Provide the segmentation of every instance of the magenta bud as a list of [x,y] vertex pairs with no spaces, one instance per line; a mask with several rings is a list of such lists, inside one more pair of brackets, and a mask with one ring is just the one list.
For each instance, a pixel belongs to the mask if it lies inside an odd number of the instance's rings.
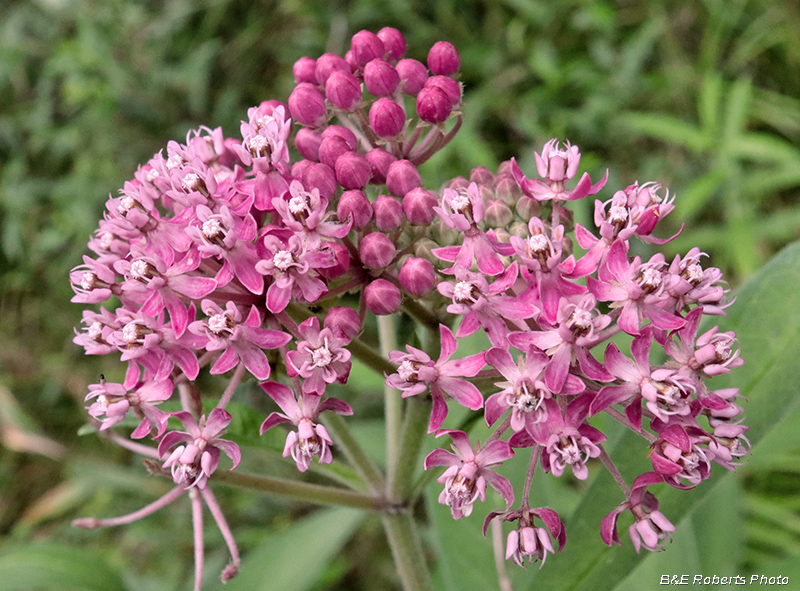
[[230,168],[233,168],[236,164],[242,165],[241,160],[236,151],[242,144],[241,140],[237,140],[236,138],[227,138],[223,141],[224,149],[219,155],[219,163],[223,166]]
[[301,160],[293,164],[291,171],[291,176],[298,179],[302,179],[304,172],[311,166],[315,164],[315,162],[310,160]]
[[352,56],[356,64],[362,68],[366,66],[371,60],[383,58],[386,52],[383,41],[375,34],[369,31],[363,30],[357,33],[352,37],[351,46]]
[[334,306],[329,309],[323,322],[324,327],[335,331],[337,329],[349,339],[351,340],[361,332],[362,328],[358,313],[352,308],[345,306]]
[[345,139],[337,135],[330,135],[326,138],[323,134],[319,149],[319,161],[334,169],[336,162],[341,155],[354,150]]
[[402,85],[402,92],[406,95],[415,97],[424,86],[428,78],[428,72],[426,67],[419,61],[412,59],[402,59],[396,64],[395,68],[400,78]]
[[446,93],[440,88],[436,86],[427,86],[417,93],[417,103],[416,105],[418,117],[427,123],[436,124],[442,123],[447,120],[452,110],[452,104]]
[[470,181],[466,178],[462,176],[458,176],[449,180],[446,184],[446,188],[452,189],[457,192],[462,189],[466,190],[470,184]]
[[370,128],[381,138],[395,138],[401,133],[405,125],[405,114],[402,107],[397,103],[389,98],[383,97],[374,102],[370,108],[369,115]]
[[404,262],[399,274],[399,280],[401,285],[406,291],[415,296],[421,296],[426,294],[432,290],[436,282],[436,276],[432,263],[422,258],[410,257]]
[[511,174],[501,173],[495,177],[494,184],[495,195],[501,199],[510,206],[515,204],[522,194],[522,191],[519,185]]
[[396,198],[388,195],[381,195],[376,198],[372,205],[375,224],[378,230],[386,232],[397,229],[403,223],[403,211],[402,206]]
[[340,70],[335,70],[328,78],[325,84],[325,95],[330,103],[334,106],[345,111],[350,112],[355,111],[360,105],[362,101],[362,93],[361,86],[358,80],[352,73]]
[[395,62],[403,58],[407,49],[406,41],[402,33],[397,29],[389,27],[385,27],[376,34],[383,43],[385,49],[388,54],[388,59]]
[[352,50],[348,50],[343,57],[349,66],[351,72],[357,72],[361,70],[361,68],[355,60]]
[[298,130],[295,139],[295,146],[302,157],[315,162],[319,161],[319,152],[322,135],[310,128],[303,127]]
[[321,196],[330,198],[336,193],[337,187],[336,177],[333,169],[326,165],[321,163],[314,163],[303,170],[301,179],[303,184],[309,191],[315,188],[319,190]]
[[382,184],[386,182],[386,175],[391,164],[397,160],[397,158],[382,148],[374,148],[367,153],[365,157],[372,167],[372,183],[377,184]]
[[456,81],[446,76],[433,76],[428,79],[425,84],[425,87],[435,86],[443,90],[450,100],[453,107],[459,106],[462,96],[462,89],[460,84]]
[[460,67],[460,59],[459,54],[455,47],[450,43],[445,41],[439,41],[432,46],[427,57],[427,63],[428,67],[433,74],[449,76],[456,74]]
[[415,165],[407,159],[394,161],[389,167],[386,178],[386,184],[389,192],[398,197],[402,197],[411,190],[421,185],[421,176]]
[[470,176],[469,178],[470,182],[474,182],[479,185],[488,186],[493,186],[494,177],[493,173],[487,168],[483,166],[474,167],[470,172]]
[[349,190],[343,192],[339,198],[337,209],[337,215],[340,220],[346,220],[348,216],[352,218],[354,227],[359,228],[367,224],[372,218],[373,212],[373,208],[363,191],[357,190]]
[[322,139],[324,140],[329,137],[336,136],[345,140],[351,151],[356,151],[358,147],[358,143],[355,134],[345,127],[338,125],[329,125],[322,131]]
[[411,224],[418,226],[428,225],[435,219],[436,214],[433,208],[438,205],[439,201],[433,193],[418,186],[405,194],[402,200],[402,206],[404,214]]
[[382,59],[376,59],[369,62],[364,69],[364,83],[366,88],[373,96],[380,97],[390,96],[394,93],[400,81],[400,78],[395,68],[388,62]]
[[362,296],[365,300],[365,304],[368,310],[376,315],[387,315],[396,312],[399,308],[402,297],[400,289],[387,280],[379,278],[373,281],[364,288]]
[[343,71],[351,73],[351,68],[345,59],[337,55],[330,53],[326,53],[321,56],[316,61],[315,75],[316,81],[320,86],[325,86],[328,79],[334,71]]
[[350,270],[350,257],[349,252],[343,244],[334,242],[327,242],[325,247],[330,249],[333,253],[336,262],[333,266],[324,268],[317,269],[317,272],[324,278],[331,280],[341,276]]
[[526,196],[521,196],[516,204],[516,211],[522,220],[529,220],[533,217],[538,215],[541,211],[541,207],[537,201]]
[[362,262],[365,267],[373,269],[380,269],[389,265],[392,261],[396,253],[396,249],[392,241],[384,234],[380,232],[373,232],[363,237],[359,244],[359,254]]
[[289,96],[288,105],[292,117],[302,125],[314,128],[320,127],[326,123],[327,117],[327,110],[325,104],[325,97],[319,88],[312,84],[308,83],[299,83]]
[[293,73],[295,81],[297,84],[304,82],[315,84],[317,83],[315,74],[316,64],[316,60],[310,57],[302,57],[296,61],[293,66]]
[[347,152],[336,159],[335,168],[336,179],[341,186],[346,189],[360,189],[366,186],[369,182],[371,175],[371,166],[366,160],[355,152]]
[[485,214],[484,221],[491,227],[496,228],[500,228],[504,227],[513,221],[514,215],[509,206],[500,199],[495,198],[487,201],[485,208]]
[[257,109],[258,115],[271,117],[275,116],[276,110],[279,107],[283,107],[284,111],[284,121],[289,121],[290,117],[285,104],[280,101],[274,99],[270,99],[261,102]]

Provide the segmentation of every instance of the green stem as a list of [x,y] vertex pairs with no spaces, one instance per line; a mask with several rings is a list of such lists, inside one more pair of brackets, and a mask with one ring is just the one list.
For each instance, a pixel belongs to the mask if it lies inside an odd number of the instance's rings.
[[415,474],[420,463],[420,453],[426,434],[431,411],[431,398],[413,397],[406,400],[406,413],[401,432],[398,460],[393,470],[389,472],[387,486],[387,497],[392,504],[403,504],[408,500],[415,480]]
[[336,441],[338,449],[341,449],[355,470],[369,485],[370,490],[374,493],[382,492],[384,481],[383,475],[355,438],[343,418],[339,414],[329,412],[322,415],[320,419]]
[[409,314],[413,318],[422,324],[427,328],[433,330],[438,331],[439,325],[442,321],[432,312],[426,307],[410,297],[405,297],[402,303],[403,310]]
[[383,515],[383,524],[392,552],[395,564],[401,580],[404,591],[434,591],[430,575],[415,524],[411,515],[407,512],[393,514],[387,513]]
[[373,511],[379,511],[385,508],[387,502],[382,498],[339,488],[295,481],[231,471],[217,471],[213,477],[213,481],[278,495],[323,505],[338,505]]
[[397,367],[379,354],[375,352],[374,348],[367,345],[362,341],[358,339],[353,339],[347,347],[353,356],[370,368],[381,375],[394,373]]
[[[387,472],[391,473],[395,471],[399,456],[401,427],[402,423],[402,412],[403,404],[399,390],[384,385],[384,395],[386,430]],[[390,352],[396,350],[398,346],[395,328],[394,317],[390,315],[378,316],[378,323],[380,350],[383,357],[388,357]]]

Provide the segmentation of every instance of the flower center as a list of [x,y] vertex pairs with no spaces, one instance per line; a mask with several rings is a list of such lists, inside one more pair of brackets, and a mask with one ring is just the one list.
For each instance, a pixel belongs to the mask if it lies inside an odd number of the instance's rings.
[[661,274],[659,270],[652,268],[643,268],[640,273],[637,282],[645,292],[650,293],[654,291],[660,287],[662,282]]
[[702,281],[704,273],[702,268],[700,264],[695,263],[687,266],[682,275],[688,282],[695,286],[696,286]]
[[286,250],[282,250],[273,255],[273,263],[276,268],[283,272],[290,268],[294,263],[294,256],[290,251]]
[[269,142],[264,136],[258,135],[251,138],[248,143],[249,145],[249,151],[254,158],[269,156]]
[[235,326],[235,322],[227,312],[223,312],[209,317],[208,322],[208,327],[211,332],[218,336],[225,337],[230,337],[233,333],[233,327]]
[[210,218],[204,222],[203,222],[201,231],[202,235],[208,242],[224,248],[224,240],[226,236],[226,232],[224,226],[218,218]]
[[455,284],[453,298],[456,303],[469,304],[475,303],[480,294],[475,285],[469,282],[464,281],[460,281]]
[[401,379],[407,382],[417,382],[419,377],[418,372],[420,366],[418,363],[408,360],[404,360],[398,368],[397,372]]
[[159,275],[156,269],[148,262],[142,259],[136,259],[131,265],[131,274],[132,278],[146,284],[152,279]]
[[143,345],[145,342],[145,337],[150,334],[153,334],[154,331],[137,321],[131,321],[122,328],[122,332],[123,340],[128,344],[129,348]]
[[333,360],[333,355],[326,344],[311,351],[311,358],[313,367],[327,367]]

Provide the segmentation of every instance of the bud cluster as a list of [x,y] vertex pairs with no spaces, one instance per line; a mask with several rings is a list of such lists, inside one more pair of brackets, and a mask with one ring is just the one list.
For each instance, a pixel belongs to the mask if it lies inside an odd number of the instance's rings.
[[[601,525],[603,540],[615,543],[617,515],[632,513],[631,537],[636,548],[656,549],[673,528],[646,487],[661,483],[690,489],[709,476],[712,462],[731,470],[747,451],[737,389],[711,390],[708,380],[741,364],[734,335],[714,329],[698,335],[701,316],[724,314],[727,290],[718,269],[701,267],[703,254],[696,248],[670,262],[660,253],[647,260],[631,255],[631,239],[660,244],[653,232],[674,205],[657,183],[633,184],[595,202],[594,228],[573,224],[567,202],[598,194],[607,182],[579,175],[579,147],[550,140],[536,156],[538,178],[527,178],[514,159],[493,172],[481,166],[435,190],[424,187],[417,167],[449,142],[461,125],[462,94],[459,53],[447,41],[434,44],[424,63],[406,57],[406,41],[395,28],[354,34],[348,54],[300,58],[293,67],[296,85],[285,104],[270,100],[250,109],[239,138],[225,138],[220,129],[201,128],[152,157],[108,204],[82,264],[70,273],[75,302],[108,306],[85,311],[74,340],[90,354],[118,354],[128,367],[122,384],[93,384],[87,397],[89,413],[105,431],[132,414],[141,421],[129,437],[159,440],[150,453],[173,478],[177,488],[209,504],[235,559],[223,576],[235,575],[239,555],[209,487],[222,452],[238,464],[239,446],[221,437],[232,418],[225,409],[238,383],[250,373],[281,409],[265,418],[261,433],[282,422],[290,425],[284,451],[302,473],[316,461],[332,463],[335,440],[318,420],[322,411],[353,415],[351,404],[325,394],[330,383],[347,384],[353,355],[373,365],[403,397],[424,396],[432,402],[428,432],[451,437],[455,454],[437,448],[426,459],[423,467],[446,466],[440,502],[449,506],[455,519],[469,516],[490,485],[508,502],[506,510],[486,517],[519,522],[508,538],[507,558],[523,564],[564,546],[567,534],[555,510],[529,506],[530,481],[537,467],[559,478],[566,472],[584,480],[599,457],[621,485],[623,500]],[[368,314],[387,315],[402,312],[413,316],[438,336],[436,351],[409,345],[376,362],[359,338]],[[605,435],[588,421],[604,412],[639,434],[654,468],[627,486],[604,450]],[[492,431],[485,443],[470,444],[467,432],[441,429],[453,402],[480,413]],[[531,455],[520,507],[513,510],[514,486],[494,469],[519,452]],[[208,415],[193,383],[202,371],[231,377],[227,387]],[[460,339],[483,330],[492,346],[476,355],[455,357]],[[630,357],[608,340],[620,332],[631,336]],[[167,415],[158,406],[172,398],[183,410]],[[662,348],[668,361],[652,366],[651,348]],[[138,451],[145,447],[118,435],[115,440]],[[169,417],[177,419],[186,431],[170,431]]]

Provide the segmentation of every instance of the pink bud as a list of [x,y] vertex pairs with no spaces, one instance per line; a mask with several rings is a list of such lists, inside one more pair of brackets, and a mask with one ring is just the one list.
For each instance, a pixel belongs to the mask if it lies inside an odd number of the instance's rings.
[[317,83],[315,74],[316,60],[310,57],[302,57],[296,61],[293,66],[293,73],[295,81],[297,84],[304,82],[315,84]]
[[390,165],[387,174],[386,183],[387,187],[392,194],[399,197],[403,196],[412,189],[421,186],[421,176],[415,165],[408,160],[397,160]]
[[402,297],[400,290],[395,285],[384,279],[379,278],[373,281],[364,288],[362,296],[364,298],[367,309],[375,315],[386,315],[394,313],[399,308]]
[[368,31],[362,30],[353,36],[351,42],[351,49],[354,61],[359,66],[363,68],[373,59],[383,58],[386,52],[383,42],[378,35]]
[[338,135],[332,134],[325,137],[324,133],[319,148],[319,161],[334,169],[338,157],[346,153],[354,150],[345,139]]
[[394,197],[387,195],[380,195],[373,203],[374,220],[376,227],[380,230],[385,232],[397,229],[403,223],[403,212],[401,204]]
[[432,263],[422,258],[413,257],[409,257],[403,264],[399,274],[399,280],[402,286],[406,291],[415,296],[421,296],[426,294],[432,290],[436,282],[435,272]]
[[385,27],[376,34],[383,43],[384,47],[388,54],[388,59],[396,62],[401,59],[405,55],[407,48],[406,40],[400,31],[394,28],[389,27]]
[[352,308],[345,306],[334,306],[328,310],[323,322],[323,326],[332,330],[339,329],[348,339],[352,339],[361,332],[362,326],[357,312]]
[[462,96],[462,90],[460,84],[451,78],[444,76],[433,76],[428,79],[425,84],[425,87],[435,86],[443,90],[450,100],[452,106],[455,107],[460,104]]
[[421,226],[430,224],[437,215],[433,209],[440,202],[433,193],[424,189],[417,187],[405,194],[402,201],[402,206],[405,216],[412,225]]
[[299,152],[302,157],[312,161],[319,161],[319,152],[321,140],[321,135],[310,128],[303,127],[298,130],[295,139],[295,144]]
[[470,181],[466,178],[462,176],[458,176],[453,178],[446,183],[446,188],[450,188],[457,192],[462,189],[465,190],[469,187]]
[[487,168],[483,166],[479,166],[471,169],[469,180],[479,185],[492,186],[494,179],[493,173]]
[[333,266],[324,268],[317,269],[317,272],[324,278],[330,280],[335,279],[346,273],[350,268],[350,257],[349,252],[343,244],[336,242],[329,242],[324,245],[332,251],[336,262]]
[[417,93],[417,115],[424,121],[433,124],[438,124],[446,121],[452,110],[452,104],[446,93],[440,88],[436,86],[427,86]]
[[495,194],[506,203],[511,206],[515,204],[522,194],[521,189],[511,174],[504,173],[496,175],[494,183]]
[[360,83],[352,73],[339,70],[335,70],[328,78],[325,84],[325,95],[330,103],[334,106],[345,111],[350,112],[355,110],[360,106],[362,99],[362,92]]
[[385,97],[379,99],[372,104],[369,113],[370,128],[381,138],[395,138],[401,133],[405,125],[405,114],[401,106],[391,99]]
[[541,211],[541,207],[537,201],[526,196],[521,196],[516,204],[516,211],[523,220],[529,220],[533,217],[538,215]]
[[306,169],[315,164],[312,160],[301,160],[293,164],[291,171],[291,176],[295,178],[302,178],[303,175]]
[[433,45],[429,52],[427,59],[428,68],[436,75],[442,75],[449,76],[457,73],[460,67],[460,59],[459,54],[455,47],[450,43],[445,41],[439,41]]
[[426,67],[419,61],[412,59],[402,59],[396,64],[395,68],[400,78],[402,85],[402,91],[405,95],[412,96],[416,96],[423,87],[428,78],[428,72]]
[[394,93],[400,81],[400,78],[395,68],[388,62],[382,59],[376,59],[369,62],[364,69],[364,83],[366,88],[373,96],[380,97],[390,96]]
[[335,169],[336,179],[341,186],[346,189],[360,189],[366,186],[369,182],[371,175],[371,167],[367,161],[355,152],[348,152],[343,154],[336,160]]
[[330,198],[336,193],[337,187],[336,177],[333,169],[326,165],[321,163],[314,163],[303,170],[301,179],[303,184],[309,191],[315,188],[319,190],[321,196]]
[[359,228],[367,224],[372,218],[373,212],[373,208],[363,191],[357,190],[349,190],[342,193],[339,199],[337,209],[337,215],[340,220],[344,220],[352,216],[354,227]]
[[344,71],[350,73],[351,68],[344,58],[331,53],[326,53],[319,57],[316,61],[315,75],[317,84],[325,86],[330,75],[335,71]]
[[486,204],[484,218],[489,225],[494,228],[500,228],[504,227],[513,221],[514,217],[513,213],[509,207],[502,200],[494,198],[496,199],[490,199]]
[[374,148],[367,153],[365,157],[372,167],[372,183],[377,184],[382,184],[386,182],[386,175],[391,164],[397,160],[397,158],[382,148]]
[[271,117],[275,116],[276,110],[279,106],[284,108],[284,121],[289,121],[290,117],[286,109],[286,105],[279,101],[274,99],[270,99],[261,102],[256,110],[260,116],[266,116]]
[[356,61],[354,56],[352,50],[348,50],[345,54],[344,58],[346,62],[349,66],[351,72],[357,72],[362,69]]
[[315,128],[324,125],[327,119],[327,112],[325,104],[325,98],[321,90],[312,84],[308,83],[300,83],[295,88],[290,95],[288,102],[289,110],[292,117],[302,125]]
[[338,125],[329,125],[323,130],[322,135],[323,140],[333,136],[339,137],[345,140],[351,151],[356,151],[358,147],[358,143],[355,134],[345,127]]
[[363,237],[359,245],[359,252],[361,260],[365,267],[373,269],[379,269],[388,266],[392,261],[396,253],[396,249],[392,241],[384,234],[380,232],[373,232]]

